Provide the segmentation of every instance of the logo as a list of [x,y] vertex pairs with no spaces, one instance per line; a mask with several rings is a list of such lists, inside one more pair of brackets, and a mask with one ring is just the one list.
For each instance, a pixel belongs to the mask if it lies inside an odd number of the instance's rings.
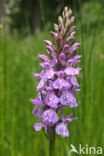
[[103,152],[102,147],[91,147],[87,145],[83,146],[80,144],[79,145],[79,146],[76,150],[76,147],[72,144],[71,143],[70,148],[71,146],[70,153],[73,152],[79,154],[89,154],[93,155],[91,154],[95,155],[93,154],[101,155]]

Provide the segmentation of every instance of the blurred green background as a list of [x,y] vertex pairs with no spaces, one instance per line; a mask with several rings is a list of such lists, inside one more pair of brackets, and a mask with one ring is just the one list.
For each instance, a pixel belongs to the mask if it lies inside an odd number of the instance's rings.
[[[57,22],[57,18],[66,4],[72,9],[76,19],[75,23],[77,26],[76,40],[81,42],[80,50],[79,48],[78,53],[83,55],[80,65],[82,69],[79,80],[81,91],[76,96],[79,106],[77,109],[72,109],[72,111],[79,119],[69,125],[70,137],[66,139],[61,138],[60,136],[56,136],[56,156],[74,156],[75,154],[69,152],[71,143],[78,149],[79,144],[91,146],[97,147],[100,146],[104,149],[104,91],[104,23],[104,0],[54,0],[6,0],[0,0],[0,156],[48,156],[48,141],[45,137],[42,131],[38,132],[34,132],[33,125],[36,119],[32,114],[32,111],[34,106],[30,104],[30,99],[35,97],[37,94],[35,88],[36,84],[36,80],[33,76],[33,73],[40,72],[39,60],[37,57],[38,54],[46,54],[45,45],[43,41],[45,39],[50,39],[49,31],[53,29],[53,22]],[[66,116],[70,110],[66,108]]]

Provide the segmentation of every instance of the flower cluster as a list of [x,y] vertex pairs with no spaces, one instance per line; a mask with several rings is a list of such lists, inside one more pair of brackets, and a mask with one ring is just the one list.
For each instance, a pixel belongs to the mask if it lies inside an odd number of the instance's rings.
[[[55,130],[57,134],[62,136],[63,137],[67,137],[69,136],[69,132],[67,126],[67,124],[71,122],[75,119],[78,119],[76,118],[72,118],[73,113],[66,117],[64,117],[64,107],[69,106],[69,108],[77,107],[78,105],[77,103],[74,95],[79,89],[78,90],[79,85],[77,81],[76,75],[78,75],[81,69],[74,66],[79,62],[80,62],[81,55],[76,55],[76,51],[80,43],[75,43],[74,36],[76,32],[75,30],[76,26],[73,26],[74,16],[72,16],[72,10],[67,7],[65,7],[61,16],[58,17],[58,24],[54,24],[54,26],[55,32],[50,32],[51,35],[53,39],[53,42],[47,40],[43,41],[46,43],[46,48],[49,56],[41,55],[39,55],[39,57],[42,62],[40,64],[43,69],[42,69],[41,73],[35,73],[34,75],[38,80],[39,78],[39,82],[37,86],[38,95],[35,99],[31,99],[32,104],[36,105],[33,111],[33,115],[38,118],[38,122],[34,124],[34,128],[37,132],[38,131],[42,128],[44,129],[46,134],[51,135],[52,128],[54,127]],[[62,112],[59,118],[58,111]]]

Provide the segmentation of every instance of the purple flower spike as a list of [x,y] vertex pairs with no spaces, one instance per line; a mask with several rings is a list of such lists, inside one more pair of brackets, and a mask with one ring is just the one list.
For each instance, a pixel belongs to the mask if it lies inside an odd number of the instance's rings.
[[[76,32],[76,30],[75,32],[76,26],[71,23],[73,23],[75,18],[72,15],[72,10],[67,7],[65,7],[61,16],[58,17],[58,24],[54,24],[54,32],[51,31],[50,34],[52,38],[53,42],[52,42],[48,40],[43,40],[46,44],[46,50],[49,55],[49,57],[45,55],[38,55],[38,56],[42,62],[40,65],[42,67],[42,71],[39,73],[35,73],[34,75],[39,81],[38,85],[36,86],[38,94],[38,95],[35,99],[31,99],[31,103],[36,106],[35,107],[32,113],[37,119],[38,122],[41,120],[41,122],[40,123],[35,123],[34,126],[35,131],[39,131],[43,128],[44,131],[50,139],[52,139],[55,131],[59,136],[60,134],[63,138],[65,137],[69,137],[68,125],[69,123],[78,118],[72,118],[72,114],[64,118],[65,112],[64,113],[64,108],[70,109],[74,107],[78,107],[78,105],[76,101],[75,94],[76,92],[80,91],[79,86],[77,79],[77,74],[78,76],[81,69],[82,68],[76,67],[76,64],[80,62],[81,55],[76,55],[77,50],[80,44],[75,42],[75,38],[74,36]],[[58,114],[62,114],[59,117]]]

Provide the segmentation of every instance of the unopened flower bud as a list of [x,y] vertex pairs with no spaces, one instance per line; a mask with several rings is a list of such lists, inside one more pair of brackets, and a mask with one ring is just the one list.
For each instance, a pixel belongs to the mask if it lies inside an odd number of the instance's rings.
[[76,31],[73,31],[71,34],[71,36],[74,36],[76,33]]
[[75,43],[74,42],[73,47],[77,47],[81,44],[79,43]]
[[66,29],[62,28],[61,33],[62,36],[64,36]]
[[63,71],[59,71],[58,73],[58,77],[61,78],[65,77],[64,76],[64,72]]
[[63,19],[60,15],[58,18],[58,20],[59,24],[63,24]]
[[71,33],[72,32],[76,30],[76,26],[72,26],[70,29]]
[[70,17],[72,13],[72,10],[70,8],[68,12],[69,14]]
[[67,5],[64,9],[65,13],[69,12],[68,11],[68,9]]
[[50,34],[55,40],[57,37],[57,33],[51,31]]
[[69,49],[69,45],[67,44],[65,44],[63,48],[63,50],[64,52],[68,50]]
[[75,19],[75,17],[73,15],[70,20],[71,20],[71,23],[73,23]]
[[59,24],[59,29],[60,31],[63,27],[63,25],[61,24]]
[[62,14],[63,18],[65,18],[65,11],[63,11]]
[[70,18],[69,17],[69,12],[67,12],[66,15],[66,19]]
[[61,36],[60,35],[57,39],[57,41],[61,47],[63,41]]
[[70,55],[74,55],[76,51],[78,48],[79,47],[73,47],[70,52]]
[[48,45],[52,46],[52,45],[51,41],[47,40],[44,40],[44,42]]
[[59,29],[57,24],[54,24],[54,28],[57,33]]
[[69,27],[71,23],[70,19],[67,19],[65,26],[65,27]]
[[41,61],[48,61],[48,57],[44,55],[38,55],[38,57],[39,57]]
[[65,40],[69,43],[74,41],[74,37],[72,36],[70,36]]
[[47,52],[50,53],[48,54],[53,53],[53,48],[50,46],[46,46]]
[[66,64],[65,63],[65,55],[66,54],[62,53],[59,55],[59,59],[62,65]]

